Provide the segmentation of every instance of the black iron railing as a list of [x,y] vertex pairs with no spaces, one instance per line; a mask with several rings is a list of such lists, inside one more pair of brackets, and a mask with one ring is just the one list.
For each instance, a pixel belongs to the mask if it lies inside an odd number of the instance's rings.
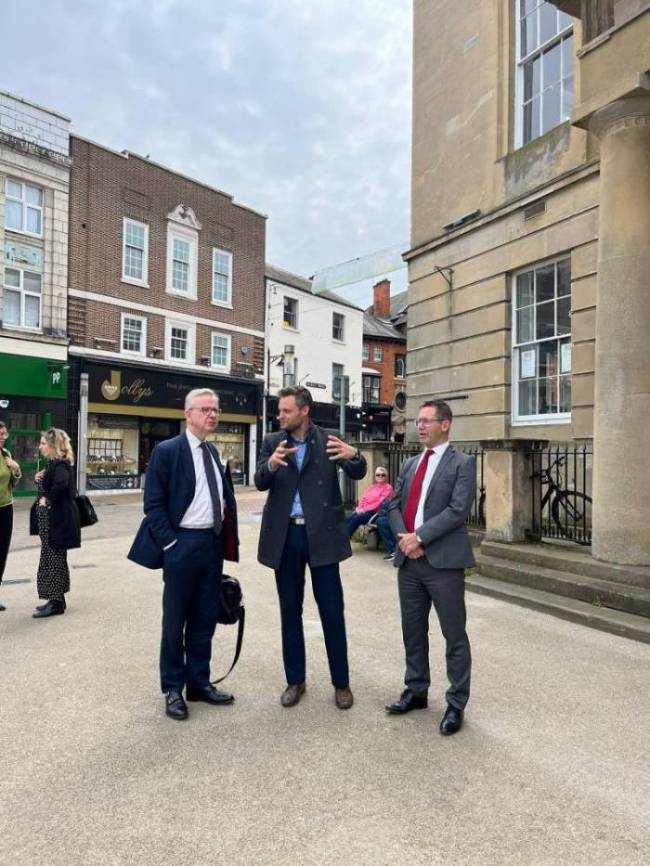
[[590,444],[578,445],[572,443],[547,443],[529,452],[531,467],[532,525],[531,537],[534,541],[546,538],[567,540],[583,545],[590,545],[592,536],[592,502],[591,491],[593,450]]
[[[485,497],[484,466],[485,452],[480,446],[466,443],[453,445],[459,450],[475,457],[477,473],[477,494],[473,503],[471,511],[466,522],[469,527],[485,529]],[[394,486],[405,460],[421,453],[422,448],[418,446],[404,445],[400,443],[387,443],[385,449],[387,453],[388,481]],[[357,502],[357,482],[353,481],[346,476],[344,496],[346,506],[350,507]]]

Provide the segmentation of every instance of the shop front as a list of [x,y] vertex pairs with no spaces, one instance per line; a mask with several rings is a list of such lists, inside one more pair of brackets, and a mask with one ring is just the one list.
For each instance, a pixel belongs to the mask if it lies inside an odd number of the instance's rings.
[[[153,450],[157,444],[178,434],[185,429],[184,408],[185,395],[192,389],[205,387],[214,389],[219,395],[221,411],[219,427],[212,437],[224,462],[228,460],[235,483],[250,484],[257,448],[258,406],[262,385],[254,381],[226,379],[209,373],[199,374],[93,362],[79,358],[79,372],[88,374],[88,398],[85,448],[80,442],[79,451],[85,454],[86,486],[88,490],[132,490],[141,488]],[[75,385],[80,377],[74,376]]]
[[32,496],[36,488],[34,476],[39,467],[39,456],[38,447],[41,433],[52,426],[65,427],[65,408],[67,389],[67,365],[65,361],[0,353],[0,418],[7,424],[9,435],[7,446],[21,467],[22,477],[14,491],[15,496]]

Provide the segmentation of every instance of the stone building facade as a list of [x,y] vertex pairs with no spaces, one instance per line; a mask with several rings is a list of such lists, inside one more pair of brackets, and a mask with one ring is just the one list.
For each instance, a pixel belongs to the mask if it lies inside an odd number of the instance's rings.
[[56,112],[0,90],[0,244],[2,251],[0,290],[0,417],[8,423],[10,448],[23,467],[23,478],[17,491],[19,495],[32,493],[40,431],[52,425],[64,426],[67,382],[67,290],[69,185],[70,181],[69,120]]
[[194,387],[212,387],[220,394],[222,415],[216,438],[222,455],[229,459],[238,481],[249,481],[254,466],[262,395],[264,360],[264,279],[265,217],[235,202],[231,196],[129,152],[118,153],[82,138],[73,136],[71,150],[73,161],[70,213],[69,325],[71,368],[69,425],[74,426],[82,373],[88,374],[88,440],[78,445],[86,454],[87,483],[90,488],[107,489],[139,487],[154,444],[183,428],[182,397]]
[[[409,253],[408,413],[412,418],[421,399],[444,396],[455,410],[454,435],[460,440],[489,440],[517,453],[510,443],[538,440],[593,442],[593,553],[606,560],[650,564],[650,476],[640,434],[650,419],[650,358],[647,347],[650,306],[643,285],[650,214],[650,81],[650,2],[623,0],[549,2],[526,0],[453,4],[416,0],[414,7],[414,127],[412,173],[412,235]],[[503,484],[512,486],[514,457],[504,458]],[[494,482],[493,516],[501,499],[514,500]],[[640,510],[638,520],[625,507],[632,500]]]

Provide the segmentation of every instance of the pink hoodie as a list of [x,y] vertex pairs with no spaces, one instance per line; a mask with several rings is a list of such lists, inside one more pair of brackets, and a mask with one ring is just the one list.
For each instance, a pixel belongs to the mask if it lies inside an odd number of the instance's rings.
[[361,513],[373,511],[377,511],[385,499],[394,496],[394,491],[392,485],[387,482],[375,483],[370,486],[362,498],[360,499],[356,508],[356,513]]

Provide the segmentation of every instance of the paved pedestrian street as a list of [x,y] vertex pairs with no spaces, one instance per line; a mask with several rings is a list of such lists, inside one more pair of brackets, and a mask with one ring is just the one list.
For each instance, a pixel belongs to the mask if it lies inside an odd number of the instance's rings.
[[[17,510],[17,532],[0,597],[8,610],[0,615],[1,700],[0,863],[4,866],[78,866],[252,864],[379,866],[390,864],[523,864],[627,864],[649,863],[650,792],[648,762],[650,647],[478,595],[468,594],[469,631],[474,657],[473,693],[462,732],[446,739],[436,731],[444,706],[443,648],[435,618],[431,630],[432,685],[429,708],[403,718],[386,716],[383,707],[401,693],[403,670],[395,571],[378,553],[356,546],[354,558],[343,564],[354,708],[342,713],[334,705],[318,616],[308,589],[305,610],[308,657],[308,691],[298,707],[286,710],[278,703],[283,681],[278,610],[272,573],[255,562],[258,522],[254,507],[243,508],[242,562],[230,569],[245,585],[247,629],[242,659],[227,684],[237,696],[231,708],[190,703],[190,720],[181,724],[165,717],[158,682],[161,576],[129,563],[125,557],[140,514],[138,502],[99,506],[100,523],[85,535],[85,546],[71,554],[72,584],[66,615],[33,621],[38,547],[24,532],[25,508]],[[222,673],[230,663],[236,630],[220,626],[215,641],[213,674]]]

